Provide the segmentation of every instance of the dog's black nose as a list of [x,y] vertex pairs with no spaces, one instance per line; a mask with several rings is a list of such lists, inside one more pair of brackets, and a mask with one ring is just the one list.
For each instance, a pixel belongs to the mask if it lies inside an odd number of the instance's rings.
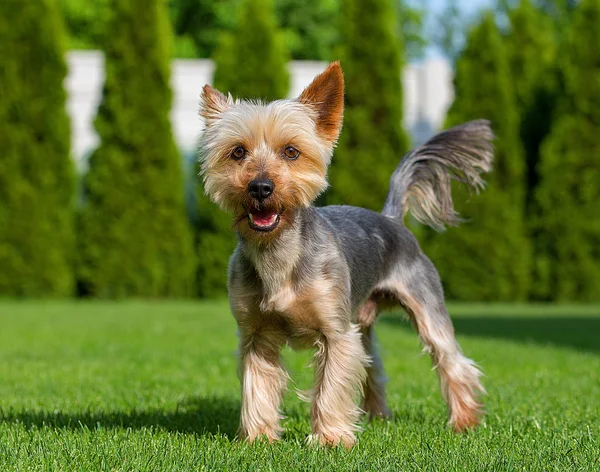
[[251,196],[256,199],[260,201],[267,199],[273,192],[274,188],[274,183],[270,179],[266,178],[258,178],[251,181],[248,185],[248,191]]

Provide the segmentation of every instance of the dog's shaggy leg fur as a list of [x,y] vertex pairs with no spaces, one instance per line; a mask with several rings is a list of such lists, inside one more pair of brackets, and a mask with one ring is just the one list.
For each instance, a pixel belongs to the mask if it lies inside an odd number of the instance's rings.
[[370,418],[376,417],[391,418],[392,414],[387,404],[385,392],[385,385],[387,381],[382,361],[378,352],[376,344],[376,340],[373,326],[361,327],[363,347],[371,359],[371,364],[367,369],[367,377],[363,389],[363,395],[362,408],[368,414]]
[[[474,362],[463,355],[459,346],[454,337],[452,325],[446,311],[443,306],[424,306],[414,303],[409,309],[410,315],[413,319],[425,348],[430,354],[440,380],[442,394],[448,405],[449,413],[449,419],[448,424],[456,431],[462,431],[478,425],[482,407],[477,398],[478,394],[484,391],[479,379],[481,374]],[[447,317],[448,323],[432,322],[432,318]]]
[[241,414],[240,437],[247,439],[251,442],[263,436],[271,442],[278,439],[282,429],[279,424],[281,418],[280,405],[288,377],[280,362],[280,350],[286,339],[279,333],[271,332],[267,334],[257,332],[251,333],[240,328],[240,372],[242,387],[242,405]]
[[312,434],[309,441],[325,445],[335,445],[341,443],[348,449],[356,442],[355,433],[359,428],[356,424],[362,412],[356,403],[356,395],[361,389],[366,377],[365,367],[369,362],[367,355],[364,351],[358,326],[353,325],[346,333],[335,333],[325,336],[318,340],[316,344],[317,350],[314,361],[315,366],[315,385],[313,394],[312,415]]

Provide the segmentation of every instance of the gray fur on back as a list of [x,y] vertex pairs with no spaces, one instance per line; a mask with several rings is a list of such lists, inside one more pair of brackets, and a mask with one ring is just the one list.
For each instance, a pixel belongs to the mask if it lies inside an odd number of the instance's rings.
[[[320,226],[319,231],[330,233],[337,242],[338,248],[348,267],[351,283],[351,292],[352,304],[354,309],[363,302],[377,284],[388,275],[393,266],[399,264],[410,266],[420,256],[421,251],[415,238],[399,219],[389,217],[363,208],[348,206],[327,206],[325,207],[308,209],[303,218],[305,224]],[[312,235],[312,231],[307,232]]]
[[457,225],[461,221],[454,207],[451,194],[451,180],[458,180],[478,192],[485,184],[480,174],[491,170],[493,157],[493,134],[488,120],[476,120],[451,128],[436,135],[423,145],[407,154],[400,163],[391,178],[389,191],[382,214],[401,218],[409,211],[417,220],[440,231],[444,229],[444,225]]

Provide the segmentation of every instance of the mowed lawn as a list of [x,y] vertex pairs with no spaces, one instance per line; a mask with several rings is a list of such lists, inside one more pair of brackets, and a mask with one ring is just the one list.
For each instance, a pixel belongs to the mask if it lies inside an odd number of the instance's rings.
[[284,401],[286,435],[276,444],[246,444],[235,439],[240,404],[235,354],[236,345],[235,326],[225,302],[24,302],[0,301],[0,470],[162,471],[175,470],[377,470],[481,470],[600,471],[600,306],[541,307],[485,305],[451,305],[451,311],[463,350],[480,364],[485,372],[487,416],[479,429],[460,436],[445,429],[446,412],[429,359],[421,354],[417,336],[399,314],[384,315],[377,327],[390,382],[387,388],[394,419],[390,422],[365,423],[355,449],[308,447],[304,441],[310,431],[309,406],[296,398],[295,388],[306,389],[311,384],[310,353],[285,352],[286,363],[294,381]]

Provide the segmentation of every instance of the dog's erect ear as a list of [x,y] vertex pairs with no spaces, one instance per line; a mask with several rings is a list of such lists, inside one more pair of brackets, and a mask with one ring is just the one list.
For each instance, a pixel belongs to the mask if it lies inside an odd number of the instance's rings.
[[298,102],[311,106],[317,113],[317,130],[321,136],[331,142],[335,142],[339,135],[342,123],[344,103],[344,80],[342,70],[338,61],[330,64],[325,71],[316,77],[312,82],[301,94],[298,98]]
[[200,115],[205,119],[207,124],[215,120],[219,119],[221,114],[229,109],[233,104],[233,100],[230,94],[227,96],[207,84],[203,88],[200,98]]

